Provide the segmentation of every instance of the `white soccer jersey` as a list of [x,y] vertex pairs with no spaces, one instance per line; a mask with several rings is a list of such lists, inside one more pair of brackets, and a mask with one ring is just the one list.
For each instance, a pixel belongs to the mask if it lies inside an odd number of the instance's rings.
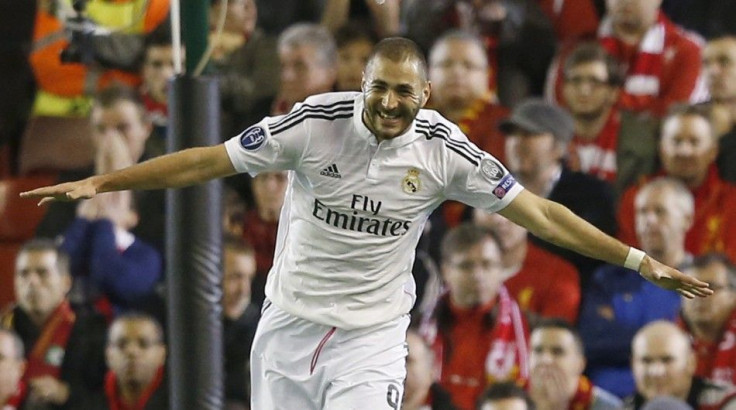
[[411,272],[415,248],[429,214],[447,198],[492,211],[502,209],[523,189],[497,160],[473,145],[457,127],[434,111],[421,110],[409,130],[401,136],[379,143],[362,121],[363,99],[359,92],[324,94],[310,97],[285,116],[268,117],[224,143],[236,171],[254,173],[271,170],[291,170],[283,208],[281,212],[274,262],[267,280],[266,295],[275,304],[289,313],[319,323],[345,329],[365,327],[391,320],[409,312],[415,300],[415,286]]

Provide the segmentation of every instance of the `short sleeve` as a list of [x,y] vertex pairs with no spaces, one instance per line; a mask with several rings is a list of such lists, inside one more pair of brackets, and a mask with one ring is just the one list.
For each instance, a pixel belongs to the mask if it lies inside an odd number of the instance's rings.
[[450,137],[447,162],[449,183],[445,194],[448,199],[459,201],[471,206],[493,212],[501,210],[513,200],[523,188],[500,161],[488,153],[481,150],[469,141],[461,131],[457,130]]
[[225,146],[229,157],[234,167],[238,172],[256,174],[263,171],[292,170],[298,167],[310,137],[305,129],[305,123],[300,117],[302,104],[297,104],[289,114],[280,116],[266,118],[225,142]]

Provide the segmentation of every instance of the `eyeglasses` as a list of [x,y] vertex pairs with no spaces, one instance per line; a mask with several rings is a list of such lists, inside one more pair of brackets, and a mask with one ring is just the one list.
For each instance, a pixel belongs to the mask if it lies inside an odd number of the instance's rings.
[[593,88],[597,88],[605,86],[610,85],[609,81],[602,79],[594,77],[584,76],[575,76],[571,77],[568,77],[565,79],[566,83],[576,87],[579,87],[583,85],[589,85]]

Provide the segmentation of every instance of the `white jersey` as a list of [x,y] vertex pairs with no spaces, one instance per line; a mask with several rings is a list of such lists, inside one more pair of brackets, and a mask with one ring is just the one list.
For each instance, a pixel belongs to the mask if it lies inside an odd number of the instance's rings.
[[501,210],[523,189],[496,159],[473,145],[457,127],[434,111],[421,110],[409,130],[398,137],[380,143],[362,122],[363,100],[359,92],[321,94],[309,98],[285,116],[268,117],[224,143],[236,171],[254,173],[272,170],[291,170],[280,219],[274,261],[266,283],[266,297],[285,311],[316,323],[347,329],[367,327],[391,320],[409,312],[415,300],[415,286],[411,272],[415,248],[430,212],[448,198],[491,211]]

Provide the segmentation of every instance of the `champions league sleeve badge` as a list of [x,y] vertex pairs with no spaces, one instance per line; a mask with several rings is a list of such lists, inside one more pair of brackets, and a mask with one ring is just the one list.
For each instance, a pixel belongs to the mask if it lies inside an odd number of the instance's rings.
[[420,171],[414,168],[410,168],[405,176],[402,181],[402,188],[404,192],[408,194],[412,194],[418,192],[421,188],[421,181],[419,178]]
[[498,182],[503,177],[505,173],[501,165],[492,159],[488,158],[484,158],[480,164],[480,170],[482,175],[491,182],[494,183]]
[[246,150],[251,151],[255,151],[262,147],[266,139],[266,135],[265,131],[262,127],[258,126],[252,126],[243,132],[240,138],[240,143],[242,147]]

